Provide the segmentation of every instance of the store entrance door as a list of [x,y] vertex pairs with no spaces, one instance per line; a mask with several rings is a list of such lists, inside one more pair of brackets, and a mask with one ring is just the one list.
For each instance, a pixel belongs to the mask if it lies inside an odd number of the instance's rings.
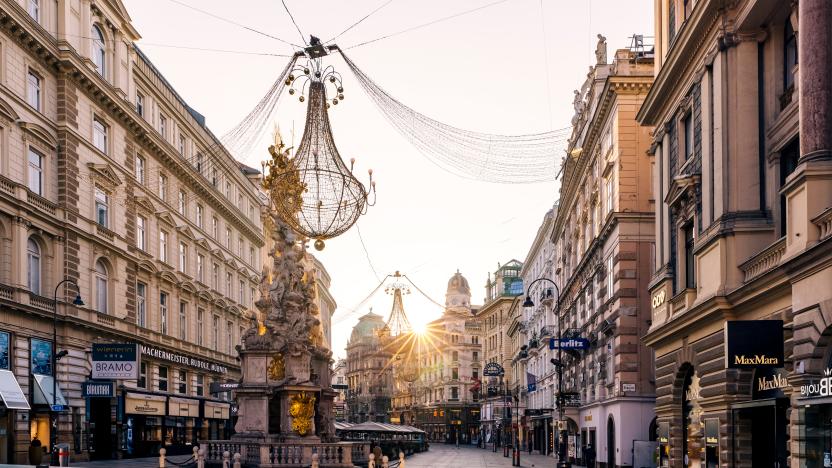
[[94,460],[103,460],[112,459],[113,445],[112,429],[111,402],[111,398],[89,398],[90,416],[90,431],[94,445],[90,451],[90,458]]
[[12,457],[13,451],[13,436],[12,438],[13,420],[11,417],[12,412],[4,408],[0,408],[0,464],[9,464],[13,463]]
[[[787,468],[787,427],[786,410],[788,406],[788,399],[772,399],[770,400],[760,400],[734,406],[733,410],[734,428],[734,454],[735,460],[746,450],[750,452],[751,466],[763,468]],[[750,446],[742,443],[742,439],[747,440],[746,434],[751,434]],[[742,429],[747,429],[747,433]]]

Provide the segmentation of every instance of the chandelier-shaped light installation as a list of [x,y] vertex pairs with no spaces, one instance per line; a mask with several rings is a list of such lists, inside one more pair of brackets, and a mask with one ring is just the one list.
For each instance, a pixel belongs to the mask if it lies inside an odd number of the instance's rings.
[[[342,83],[339,74],[330,66],[322,69],[321,59],[310,59],[306,66],[294,68],[284,81],[291,95],[297,95],[300,102],[308,101],[305,127],[299,146],[292,157],[282,144],[271,148],[272,159],[264,170],[265,175],[264,186],[269,190],[273,210],[296,232],[315,241],[315,248],[321,251],[324,247],[324,240],[337,236],[349,229],[367,209],[375,203],[375,182],[369,169],[369,185],[365,187],[353,174],[354,158],[347,168],[335,145],[328,116],[328,108],[344,99]],[[327,86],[331,89],[334,97],[328,101]]]

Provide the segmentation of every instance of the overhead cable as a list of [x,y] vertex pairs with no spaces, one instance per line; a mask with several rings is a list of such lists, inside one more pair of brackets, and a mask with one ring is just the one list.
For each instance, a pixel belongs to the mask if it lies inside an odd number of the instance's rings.
[[336,40],[344,34],[352,29],[374,14],[378,11],[390,4],[394,0],[387,0],[354,23],[332,38],[324,42],[329,43]]

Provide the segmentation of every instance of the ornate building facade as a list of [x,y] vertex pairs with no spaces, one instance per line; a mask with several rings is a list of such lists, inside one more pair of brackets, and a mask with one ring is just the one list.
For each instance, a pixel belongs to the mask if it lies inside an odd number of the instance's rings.
[[429,440],[450,443],[470,444],[478,441],[480,429],[480,416],[478,382],[481,375],[481,350],[479,325],[474,316],[477,309],[471,305],[471,293],[467,279],[458,272],[449,279],[445,300],[445,309],[442,317],[429,323],[423,336],[417,340],[417,360],[419,367],[418,379],[412,385],[416,426],[425,431]]
[[[256,296],[263,239],[257,190],[205,125],[205,118],[187,105],[133,41],[140,38],[120,0],[37,2],[0,1],[0,148],[0,246],[0,369],[13,373],[32,409],[0,408],[0,463],[27,463],[30,442],[35,436],[50,450],[50,418],[57,418],[57,442],[70,444],[73,459],[125,457],[156,454],[161,446],[169,452],[188,451],[196,439],[225,437],[230,429],[230,404],[208,394],[211,383],[234,379],[240,374],[234,348]],[[141,362],[138,380],[118,380],[107,395],[82,396],[82,385],[90,373],[92,343],[139,343]],[[65,411],[51,412],[49,404],[64,399]],[[53,396],[50,382],[56,375],[58,394]],[[86,305],[71,304],[78,293]],[[54,318],[58,342],[52,340]],[[53,367],[51,355],[61,357]]]
[[[517,416],[513,412],[515,404],[513,396],[519,398],[521,381],[512,377],[512,360],[517,354],[513,349],[509,333],[513,317],[520,315],[523,293],[523,286],[520,274],[522,263],[516,260],[512,260],[504,265],[499,265],[493,277],[489,274],[485,289],[485,301],[476,313],[476,320],[480,329],[480,338],[483,348],[481,356],[483,373],[481,383],[481,397],[480,404],[483,443],[502,445],[512,443],[511,420]],[[500,375],[489,375],[489,368],[493,372],[499,371]]]
[[[652,157],[657,243],[652,282],[652,324],[645,340],[655,350],[658,422],[662,466],[702,463],[737,466],[824,466],[830,458],[830,404],[817,384],[826,384],[832,363],[828,336],[832,333],[832,247],[832,69],[832,4],[819,0],[785,2],[656,0],[656,80],[637,117],[643,125],[654,126]],[[735,339],[727,330],[729,322],[761,327],[763,320],[783,321],[768,336],[754,335],[760,356],[786,356],[775,365],[745,364],[726,349]]]
[[393,369],[391,365],[393,354],[391,350],[389,331],[383,317],[371,311],[358,319],[358,323],[353,328],[346,350],[347,355],[345,372],[348,387],[346,403],[347,409],[347,422],[353,423],[372,422],[390,422],[391,400],[393,392]]
[[635,116],[653,81],[652,54],[637,44],[634,48],[617,50],[611,64],[607,63],[606,44],[600,34],[596,61],[580,91],[576,91],[575,116],[562,177],[558,210],[553,223],[551,238],[554,243],[554,278],[560,293],[552,306],[556,312],[553,337],[585,339],[588,346],[554,352],[563,368],[564,406],[570,438],[564,442],[570,459],[582,459],[585,447],[593,447],[601,467],[640,466],[633,448],[655,439],[653,421],[654,388],[651,350],[640,341],[650,326],[650,299],[647,293],[654,245],[653,208],[648,150],[650,146],[649,129],[638,126]]

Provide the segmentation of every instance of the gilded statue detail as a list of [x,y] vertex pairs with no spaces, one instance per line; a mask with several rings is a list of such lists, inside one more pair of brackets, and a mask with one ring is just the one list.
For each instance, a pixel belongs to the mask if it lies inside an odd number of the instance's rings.
[[301,392],[293,395],[290,399],[289,408],[289,414],[292,418],[292,429],[301,436],[307,435],[312,430],[312,421],[315,411],[315,403],[316,399],[314,395],[309,394],[306,392]]
[[285,364],[284,357],[282,353],[276,353],[271,359],[267,371],[269,380],[281,380],[285,378]]

